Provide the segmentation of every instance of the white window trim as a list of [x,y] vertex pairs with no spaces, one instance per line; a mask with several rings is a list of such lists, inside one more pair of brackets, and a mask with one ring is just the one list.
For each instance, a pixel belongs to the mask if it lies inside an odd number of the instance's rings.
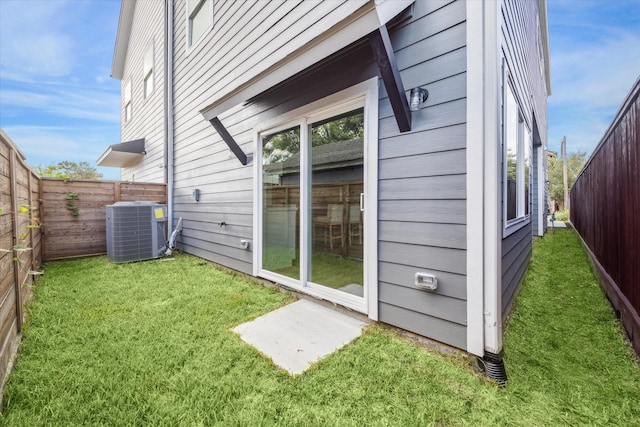
[[[344,306],[366,314],[373,320],[378,320],[378,287],[377,218],[378,100],[378,78],[374,77],[366,81],[284,114],[277,118],[263,123],[256,127],[254,159],[253,264],[253,274],[319,298],[327,299]],[[262,135],[269,134],[295,126],[300,125],[302,130],[310,123],[335,115],[340,111],[345,112],[364,105],[365,134],[367,143],[364,148],[365,198],[364,220],[366,225],[364,238],[372,244],[365,245],[364,298],[338,292],[315,285],[311,282],[306,283],[273,273],[262,269],[262,161]],[[301,133],[301,160],[308,157],[305,131]],[[305,233],[302,233],[301,250],[307,250],[308,243],[305,239]],[[301,189],[308,186],[308,178],[301,174]],[[306,191],[301,191],[301,206],[306,206]],[[306,265],[301,263],[302,277],[306,277]],[[305,231],[305,224],[301,222],[300,229]]]
[[[143,59],[143,97],[146,101],[154,92],[155,88],[155,66],[155,60],[154,56],[155,52],[153,39],[150,44],[146,50]],[[147,86],[150,78],[151,84],[151,90],[147,92]],[[148,56],[150,53],[150,61],[149,63]]]
[[[191,40],[191,33],[190,29],[191,25],[191,19],[193,16],[193,11],[189,10],[189,0],[185,0],[187,13],[186,14],[186,48],[188,53],[197,46],[201,44],[200,41],[204,39],[206,34],[213,28],[214,22],[214,0],[210,1],[209,21],[209,25],[207,29],[205,29],[201,36],[195,40]],[[201,0],[199,4],[200,8],[205,7],[203,3],[207,0]]]
[[[125,84],[124,91],[124,122],[125,124],[129,123],[132,119],[133,114],[132,107],[132,79],[128,79],[130,80]],[[131,112],[129,116],[127,114],[127,107],[130,107]]]
[[[525,196],[523,187],[531,193],[531,161],[531,129],[523,112],[522,104],[515,89],[515,85],[511,81],[511,74],[508,69],[506,62],[503,57],[502,102],[501,122],[502,124],[502,184],[502,196],[503,238],[507,237],[519,230],[531,222],[531,208],[527,214],[524,204],[527,200]],[[517,111],[519,122],[517,132],[518,136],[517,159],[517,179],[516,202],[516,218],[511,219],[507,219],[507,194],[508,190],[507,173],[507,161],[506,120],[506,108],[507,90],[511,90],[513,96],[518,107]],[[526,189],[524,176],[524,143],[529,144],[529,189]],[[528,199],[529,205],[531,202],[531,194]]]

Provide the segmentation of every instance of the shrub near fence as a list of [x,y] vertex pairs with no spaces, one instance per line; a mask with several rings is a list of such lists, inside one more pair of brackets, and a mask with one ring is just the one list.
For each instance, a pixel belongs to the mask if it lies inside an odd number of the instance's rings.
[[0,275],[0,385],[4,384],[10,368],[10,362],[16,351],[24,317],[24,307],[31,297],[31,286],[35,276],[33,272],[39,270],[43,261],[106,253],[106,206],[119,201],[151,201],[161,203],[167,203],[166,185],[159,183],[132,183],[113,181],[67,180],[55,178],[40,178],[28,167],[24,156],[1,128],[0,131],[0,226],[0,250]]

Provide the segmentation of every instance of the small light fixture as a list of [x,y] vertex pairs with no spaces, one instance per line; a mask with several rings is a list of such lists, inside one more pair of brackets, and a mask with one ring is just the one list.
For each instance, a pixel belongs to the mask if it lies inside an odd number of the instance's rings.
[[200,200],[200,189],[197,188],[193,190],[193,196],[196,202],[199,202]]
[[411,111],[418,111],[420,107],[427,99],[429,94],[427,90],[423,88],[418,87],[411,89],[410,96],[410,102],[409,106]]

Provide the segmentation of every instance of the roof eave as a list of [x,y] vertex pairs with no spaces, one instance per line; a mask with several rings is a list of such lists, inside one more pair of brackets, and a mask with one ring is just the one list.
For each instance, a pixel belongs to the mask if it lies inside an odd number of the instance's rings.
[[545,79],[547,94],[548,97],[552,94],[551,85],[551,66],[550,59],[549,36],[547,13],[547,0],[539,0],[538,4],[539,8],[540,23],[540,27],[542,39],[543,47],[543,52],[545,64]]
[[117,167],[128,167],[140,161],[146,153],[145,148],[145,139],[137,139],[139,140],[130,141],[109,146],[96,162],[98,166]]
[[124,68],[128,45],[132,25],[135,6],[135,0],[122,0],[114,50],[111,73],[110,72],[111,77],[121,80],[123,78]]

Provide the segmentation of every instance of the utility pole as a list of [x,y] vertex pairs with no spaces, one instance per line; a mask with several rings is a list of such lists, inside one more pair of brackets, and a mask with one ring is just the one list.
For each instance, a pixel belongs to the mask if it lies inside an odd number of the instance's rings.
[[563,178],[564,200],[564,209],[569,211],[570,207],[569,193],[568,184],[568,168],[567,163],[566,140],[566,136],[563,136],[561,147],[561,153],[563,164]]

